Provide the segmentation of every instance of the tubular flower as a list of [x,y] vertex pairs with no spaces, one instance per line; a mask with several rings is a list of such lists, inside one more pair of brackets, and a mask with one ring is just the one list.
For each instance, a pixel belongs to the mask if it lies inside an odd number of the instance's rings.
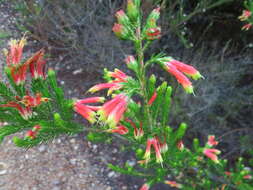
[[176,70],[178,70],[189,76],[195,80],[199,80],[197,79],[202,78],[204,77],[192,66],[186,64],[182,62],[172,59],[172,60],[168,62],[170,63],[178,69]]
[[219,163],[217,155],[221,153],[220,152],[218,149],[206,149],[208,148],[204,149],[203,154],[209,158],[216,163]]
[[45,69],[45,65],[46,63],[43,57],[44,55],[44,49],[42,49],[37,52],[30,58],[25,62],[28,66],[29,65],[30,70],[32,78],[37,79],[39,78],[44,79],[46,78]]
[[151,151],[151,144],[154,147],[156,155],[156,162],[158,163],[162,163],[163,161],[161,154],[159,143],[156,138],[150,138],[147,140],[146,151],[144,155],[144,159],[146,160],[146,163],[148,163],[150,159]]
[[130,23],[130,22],[128,17],[123,10],[118,10],[120,11],[117,11],[115,15],[119,24],[126,26]]
[[49,98],[41,97],[41,94],[39,93],[37,93],[35,97],[33,97],[29,95],[24,96],[22,100],[21,99],[21,103],[22,103],[27,107],[35,107],[39,105],[43,102],[48,102],[49,100]]
[[125,73],[118,69],[115,69],[114,72],[110,72],[109,71],[108,76],[112,77],[116,79],[116,81],[121,82],[127,82],[127,79],[128,77]]
[[168,72],[172,74],[183,87],[187,93],[193,93],[193,88],[192,84],[188,78],[182,73],[173,65],[169,62],[165,62],[167,63],[164,63],[164,67],[167,71]]
[[7,66],[18,65],[20,62],[22,57],[23,49],[23,48],[26,43],[26,39],[24,36],[22,39],[18,41],[16,40],[12,40],[9,42],[10,50],[9,52],[6,52],[6,58]]
[[0,106],[1,107],[10,107],[15,108],[19,111],[20,115],[24,118],[23,119],[27,120],[31,118],[32,116],[32,111],[30,107],[23,107],[19,104],[15,102],[9,102],[9,103],[1,105]]
[[251,15],[251,11],[247,10],[243,10],[243,11],[242,15],[238,17],[241,21],[244,21],[248,19]]
[[74,111],[75,111],[81,115],[91,123],[94,123],[95,121],[95,114],[96,116],[95,112],[88,108],[87,106],[76,102],[74,105]]
[[39,125],[35,125],[32,130],[32,131],[37,132],[41,129],[41,126]]
[[146,31],[146,36],[148,40],[152,40],[159,39],[161,36],[161,28],[159,27],[156,27],[152,28],[148,28]]
[[100,120],[102,120],[106,123],[112,128],[114,128],[118,123],[121,119],[123,115],[127,108],[128,97],[125,95],[123,94],[119,94],[116,96],[111,100],[107,102],[98,110],[98,114],[100,115]]
[[146,183],[144,184],[143,184],[141,188],[138,190],[149,190],[150,186],[150,185]]
[[122,125],[118,126],[115,128],[107,130],[107,132],[113,133],[117,133],[121,135],[124,135],[128,133],[128,128]]
[[112,30],[118,38],[123,39],[128,39],[129,35],[129,33],[126,27],[125,27],[121,24],[115,23],[112,29]]
[[109,88],[110,89],[119,89],[123,86],[117,82],[112,82],[110,83],[104,83],[98,84],[92,87],[87,91],[93,93],[94,93],[101,90]]
[[207,144],[212,147],[213,146],[214,146],[218,145],[218,141],[215,140],[215,136],[214,135],[210,135],[209,137],[208,135],[208,140]]
[[[46,62],[43,57],[44,53],[42,51],[39,55],[37,61],[35,58],[37,57],[34,57],[34,62],[32,59],[31,62],[27,62],[29,63],[30,70],[32,77],[32,78],[37,79],[39,78],[44,79],[46,78],[45,69]],[[37,56],[36,53],[35,56]]]
[[12,78],[16,85],[19,85],[24,83],[26,79],[26,74],[28,66],[27,64],[21,64],[23,65],[11,66],[10,67],[10,73]]
[[149,98],[148,105],[152,105],[155,100],[157,96],[157,92],[155,91],[150,99]]
[[251,23],[244,25],[242,28],[242,30],[246,30],[246,31],[250,29],[252,26],[252,24]]
[[176,188],[181,189],[183,186],[175,181],[171,181],[167,180],[163,183],[170,185],[171,187],[175,187]]
[[131,120],[127,118],[124,120],[132,125],[131,126],[134,128],[134,138],[137,140],[141,138],[142,138],[142,137],[144,134],[144,132],[142,127],[142,123],[140,123],[140,128],[137,128],[136,124]]
[[85,105],[83,104],[90,103],[94,103],[103,102],[104,100],[104,98],[102,97],[90,97],[92,98],[81,99],[83,100],[78,100],[75,102],[73,107],[74,111],[75,111],[81,115],[91,123],[93,123],[97,120],[95,120],[96,113],[93,111],[97,111],[100,107],[94,106]]
[[98,102],[102,103],[106,100],[105,99],[104,97],[89,97],[91,98],[87,98],[80,100],[78,100],[78,103],[84,104],[89,103],[98,103]]
[[127,80],[128,76],[123,72],[117,69],[116,68],[114,72],[108,72],[108,76],[113,78],[116,79],[108,83],[104,83],[98,84],[90,88],[90,89],[87,91],[92,93],[105,89],[109,88],[108,92],[108,95],[112,93],[115,90],[121,89],[123,86],[122,82],[123,83],[128,81]]

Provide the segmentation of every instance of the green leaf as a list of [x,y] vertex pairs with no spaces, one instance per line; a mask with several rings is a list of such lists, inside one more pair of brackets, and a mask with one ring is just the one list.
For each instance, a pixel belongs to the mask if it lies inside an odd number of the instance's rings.
[[187,128],[187,125],[185,123],[181,123],[179,127],[176,131],[174,135],[174,143],[175,143],[179,140],[181,140],[185,133]]
[[166,81],[162,83],[157,89],[157,95],[156,99],[153,104],[151,108],[151,109],[153,113],[155,121],[156,120],[161,112],[161,106],[163,103],[164,94],[167,88],[167,83]]
[[155,90],[156,79],[155,75],[152,74],[149,79],[148,82],[147,88],[148,92],[149,100],[151,98]]
[[171,97],[172,92],[172,88],[169,86],[168,85],[166,92],[164,96],[164,100],[162,106],[161,116],[162,120],[162,126],[165,126],[167,124],[169,117],[168,117],[170,109]]
[[6,136],[13,134],[21,130],[23,127],[14,126],[8,125],[1,127],[0,130],[0,143],[3,141]]

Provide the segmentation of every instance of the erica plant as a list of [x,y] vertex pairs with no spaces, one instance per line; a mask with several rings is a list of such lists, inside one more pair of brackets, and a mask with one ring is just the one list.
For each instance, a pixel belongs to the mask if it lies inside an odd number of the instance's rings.
[[241,14],[238,18],[242,21],[247,23],[242,27],[242,30],[250,30],[248,29],[252,28],[253,21],[253,17],[252,13],[253,9],[253,1],[251,0],[247,1],[245,1],[244,4],[246,9],[244,11],[243,9],[242,16]]
[[1,78],[0,85],[0,122],[4,122],[5,125],[0,128],[0,140],[2,141],[4,137],[18,132],[25,131],[25,133],[22,138],[14,137],[13,140],[16,145],[22,147],[29,147],[52,139],[60,134],[66,133],[73,134],[82,131],[82,128],[72,121],[73,114],[72,107],[72,100],[65,100],[63,91],[57,84],[55,72],[51,69],[47,72],[46,65],[46,60],[44,56],[45,53],[43,49],[37,52],[28,59],[23,61],[23,48],[26,43],[26,38],[23,37],[21,40],[11,40],[9,44],[9,48],[4,51],[6,58],[6,64],[3,77]]
[[[121,167],[109,164],[110,168],[121,173],[145,178],[145,182],[139,190],[147,190],[157,183],[162,183],[175,188],[188,190],[203,189],[217,189],[221,190],[232,189],[249,190],[253,188],[252,171],[243,165],[243,160],[240,158],[234,167],[229,167],[227,160],[219,158],[220,150],[215,146],[220,146],[214,135],[208,136],[204,145],[200,144],[198,139],[194,139],[185,146],[184,141],[184,136],[188,126],[184,122],[177,126],[169,126],[169,112],[171,103],[172,88],[166,81],[158,82],[156,75],[147,76],[151,65],[158,66],[178,81],[184,91],[190,95],[194,95],[194,87],[191,81],[204,78],[197,69],[162,53],[155,54],[148,58],[145,53],[154,40],[158,40],[162,35],[162,31],[157,23],[160,16],[160,8],[156,7],[148,16],[145,21],[142,15],[140,0],[128,0],[126,10],[119,10],[116,14],[117,21],[114,25],[112,31],[122,40],[131,41],[135,48],[135,53],[126,57],[124,62],[131,71],[131,76],[118,69],[111,71],[105,70],[105,83],[96,84],[87,91],[91,94],[107,89],[107,97],[91,96],[76,100],[65,99],[62,89],[58,87],[55,72],[51,69],[46,73],[45,65],[44,50],[39,51],[26,61],[22,61],[22,52],[25,42],[24,38],[19,41],[12,41],[9,48],[6,52],[7,63],[5,71],[8,80],[1,81],[0,92],[0,120],[7,124],[0,128],[0,135],[1,139],[8,135],[21,131],[27,131],[23,138],[14,137],[14,142],[19,146],[27,147],[50,140],[60,134],[74,134],[85,130],[89,131],[88,140],[106,139],[109,134],[116,134],[127,141],[131,149],[135,152],[138,165],[133,167],[127,164]],[[73,115],[75,111],[92,124],[92,127],[84,127],[73,121]]]

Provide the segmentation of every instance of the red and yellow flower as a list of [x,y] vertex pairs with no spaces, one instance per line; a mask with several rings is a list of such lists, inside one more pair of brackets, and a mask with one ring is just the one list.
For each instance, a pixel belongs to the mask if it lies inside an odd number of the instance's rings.
[[29,107],[24,107],[19,104],[16,102],[9,102],[6,104],[0,105],[0,107],[4,107],[15,108],[17,111],[18,109],[18,111],[23,118],[23,119],[27,120],[31,118],[33,113],[32,112],[31,107],[27,106]]
[[156,162],[158,163],[162,163],[163,161],[163,159],[161,155],[161,152],[158,140],[155,138],[149,138],[147,141],[146,150],[143,158],[145,159],[145,163],[148,163],[149,162],[151,158],[150,159],[151,155],[151,147],[152,145],[154,149],[156,154]]
[[26,38],[24,37],[22,38],[20,39],[22,40],[17,41],[19,40],[11,40],[9,43],[10,49],[9,53],[8,51],[5,52],[6,58],[7,66],[11,66],[20,64],[23,52],[23,48],[26,43]]
[[119,121],[122,119],[123,115],[127,108],[128,100],[129,98],[124,94],[118,94],[111,100],[107,102],[98,110],[98,114],[100,115],[100,120],[104,121],[107,124],[112,128],[116,127]]
[[138,140],[138,139],[142,138],[142,136],[144,135],[143,126],[142,128],[142,123],[140,123],[140,127],[138,129],[135,123],[131,120],[127,118],[124,120],[129,123],[130,123],[130,124],[134,129],[134,138]]
[[120,125],[115,128],[109,129],[106,131],[112,133],[117,133],[121,135],[123,135],[127,134],[129,130],[128,129],[127,127],[123,125]]
[[75,102],[73,107],[74,111],[75,111],[81,115],[91,123],[94,123],[96,120],[96,115],[95,111],[99,110],[101,108],[98,106],[94,106],[84,105],[88,103],[93,103],[104,102],[105,99],[102,97],[89,97],[91,98],[81,99],[83,100],[78,100]]
[[171,181],[167,180],[163,183],[170,185],[172,187],[174,187],[180,189],[183,187],[182,184],[177,183],[176,181]]
[[41,93],[37,93],[35,97],[28,95],[24,96],[22,100],[20,102],[26,106],[27,107],[34,107],[38,106],[43,102],[48,102],[49,100],[49,98],[43,97],[42,97]]

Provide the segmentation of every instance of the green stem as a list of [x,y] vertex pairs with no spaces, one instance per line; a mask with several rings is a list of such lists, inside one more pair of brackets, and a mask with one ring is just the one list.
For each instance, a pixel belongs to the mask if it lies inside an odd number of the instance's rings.
[[141,87],[141,91],[143,96],[144,102],[144,111],[145,121],[147,121],[147,124],[150,128],[152,132],[153,125],[152,124],[152,118],[150,112],[150,110],[148,104],[148,95],[146,87],[146,78],[144,60],[144,53],[145,49],[149,46],[149,42],[145,44],[145,45],[143,48],[141,32],[141,29],[140,24],[139,27],[137,29],[137,40],[135,44],[136,49],[137,53],[139,66],[138,74],[137,78],[138,77]]

